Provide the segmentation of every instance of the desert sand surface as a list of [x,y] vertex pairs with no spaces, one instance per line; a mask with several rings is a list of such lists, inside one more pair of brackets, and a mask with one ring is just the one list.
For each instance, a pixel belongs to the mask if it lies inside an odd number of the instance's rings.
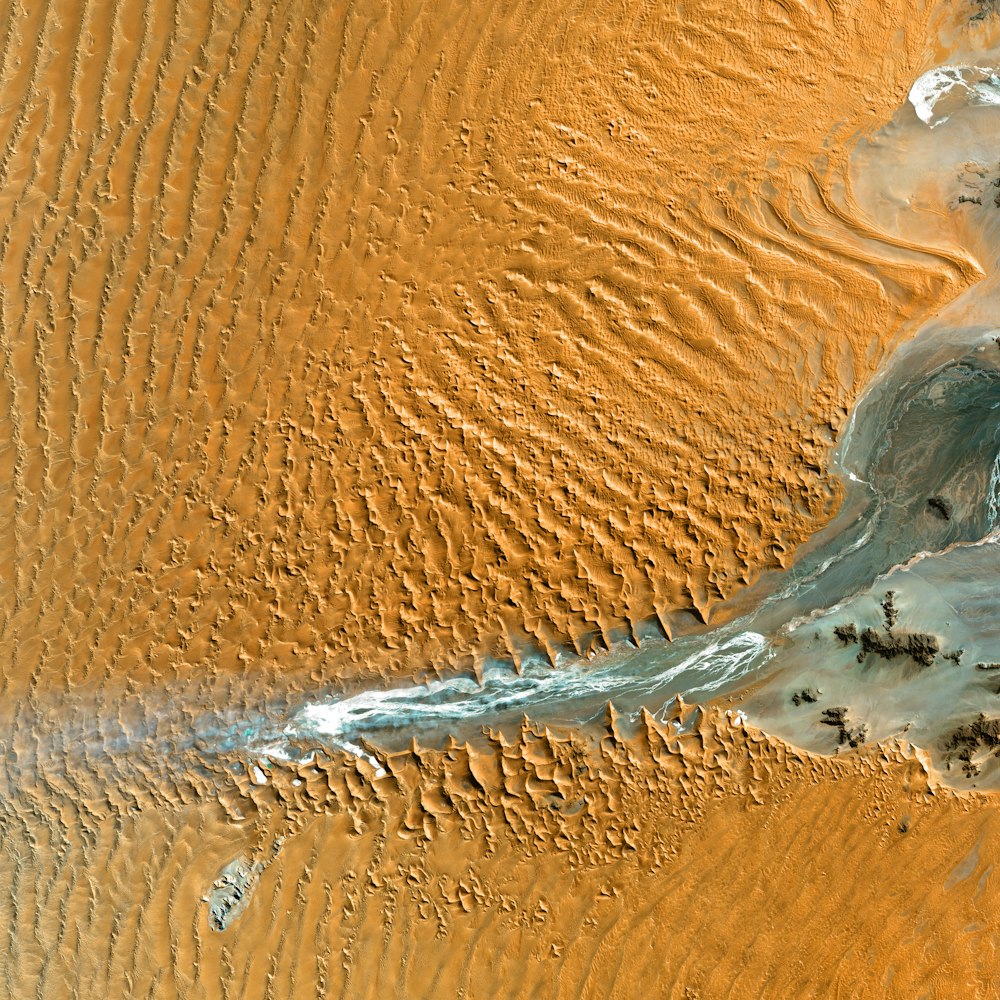
[[51,782],[34,793],[4,789],[6,863],[0,875],[0,908],[10,950],[2,981],[8,997],[569,997],[988,997],[997,991],[997,872],[1000,820],[996,798],[937,786],[921,752],[899,741],[837,757],[812,756],[752,729],[731,713],[684,709],[676,714],[685,731],[650,720],[632,741],[616,736],[613,719],[599,744],[529,726],[481,751],[416,749],[382,758],[380,771],[348,755],[310,754],[306,764],[274,763],[262,784],[249,765],[236,775],[203,777],[190,755],[174,761],[180,771],[143,788],[133,761],[127,785],[80,796],[91,775],[77,771],[75,784]]
[[831,514],[837,493],[823,466],[849,406],[902,330],[971,280],[974,263],[873,233],[838,193],[846,141],[890,116],[927,58],[936,6],[910,3],[720,4],[352,4],[53,3],[5,8],[0,196],[3,201],[3,537],[12,567],[2,583],[8,684],[96,680],[110,673],[162,684],[183,671],[244,671],[262,662],[351,679],[472,667],[485,656],[577,648],[659,617],[665,631],[686,608],[701,614],[764,568],[781,564]]
[[305,700],[435,679],[478,677],[493,664],[563,663],[628,642],[660,642],[720,619],[761,575],[784,569],[836,514],[846,492],[830,465],[855,405],[900,344],[975,289],[982,314],[996,263],[991,198],[1000,163],[978,159],[940,166],[910,88],[935,66],[996,48],[1000,33],[992,3],[829,0],[642,2],[270,2],[44,0],[0,5],[0,526],[6,568],[0,581],[0,996],[23,998],[634,997],[988,997],[996,992],[998,801],[989,793],[947,785],[928,750],[894,731],[862,746],[813,753],[746,720],[759,686],[695,709],[680,702],[598,727],[515,726],[393,751],[357,735],[352,750],[297,734],[272,751],[261,744]]

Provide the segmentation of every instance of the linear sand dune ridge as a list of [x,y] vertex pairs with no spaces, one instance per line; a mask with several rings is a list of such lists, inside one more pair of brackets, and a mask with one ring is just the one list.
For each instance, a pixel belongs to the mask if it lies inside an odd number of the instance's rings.
[[0,586],[0,923],[6,933],[0,992],[6,998],[549,997],[962,996],[994,994],[996,803],[934,787],[920,753],[898,741],[833,760],[810,756],[713,711],[619,735],[612,716],[598,744],[525,726],[507,739],[363,759],[320,751],[299,765],[229,750],[309,686],[474,665],[484,656],[587,646],[615,630],[710,607],[789,553],[830,514],[837,493],[822,469],[849,407],[892,345],[913,323],[976,276],[972,262],[887,239],[860,217],[845,177],[848,143],[888,118],[927,63],[927,38],[944,5],[850,0],[724,3],[435,2],[343,3],[47,0],[0,5],[0,540],[8,557]]
[[[645,717],[636,739],[621,738],[612,715],[599,744],[525,724],[519,733],[474,750],[462,746],[378,756],[380,769],[345,754],[312,756],[302,764],[233,759],[208,768],[181,754],[170,765],[139,756],[111,761],[122,787],[73,762],[43,793],[6,786],[0,808],[4,863],[0,868],[0,914],[12,947],[0,981],[4,996],[239,997],[636,997],[968,997],[996,990],[997,884],[992,862],[1000,836],[1000,815],[994,798],[937,787],[920,752],[897,740],[837,758],[814,757],[746,726],[720,711],[679,710],[674,724]],[[208,915],[235,864],[246,873],[236,914],[223,932],[213,929]],[[59,859],[55,871],[37,861],[46,855]]]
[[617,630],[690,608],[701,614],[766,567],[780,564],[830,514],[837,492],[822,470],[847,408],[905,326],[972,278],[970,262],[916,251],[869,232],[842,184],[843,142],[887,117],[921,67],[933,5],[905,3],[539,3],[71,2],[52,0],[0,10],[0,269],[0,536],[10,561],[0,589],[4,689],[125,674],[158,683],[179,672],[244,669],[262,661],[347,679],[475,665],[484,656],[588,646]]

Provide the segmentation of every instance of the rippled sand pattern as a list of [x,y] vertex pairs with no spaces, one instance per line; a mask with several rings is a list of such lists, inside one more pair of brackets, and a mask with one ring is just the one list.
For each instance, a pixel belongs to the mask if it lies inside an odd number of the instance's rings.
[[907,4],[641,4],[275,4],[123,3],[7,5],[2,23],[2,200],[2,539],[10,558],[2,586],[6,681],[125,674],[152,681],[182,669],[243,669],[261,661],[351,676],[468,664],[478,656],[590,643],[590,636],[689,606],[703,611],[765,566],[780,562],[831,511],[831,484],[820,472],[845,410],[906,317],[956,290],[971,268],[862,238],[839,185],[837,136],[876,122],[901,101],[922,52],[926,12]]
[[[750,0],[746,3],[412,2],[346,3],[44,0],[0,4],[0,539],[0,925],[7,935],[0,985],[4,997],[135,998],[742,996],[854,995],[847,949],[864,947],[890,964],[866,995],[914,997],[931,981],[944,998],[957,966],[989,989],[996,907],[979,910],[997,840],[995,808],[932,789],[910,748],[871,749],[847,762],[815,759],[710,714],[681,740],[651,727],[637,743],[522,733],[516,742],[380,757],[386,775],[341,754],[268,771],[236,750],[252,707],[267,715],[290,689],[481,666],[484,657],[578,650],[657,620],[666,633],[687,608],[698,615],[789,553],[830,515],[837,498],[823,467],[849,406],[906,327],[973,280],[974,263],[881,236],[854,207],[844,164],[851,138],[889,118],[922,68],[936,6],[900,0]],[[837,922],[846,909],[866,920],[864,942]]]
[[[0,981],[8,997],[384,998],[617,997],[699,998],[989,996],[998,989],[995,855],[1000,847],[1000,817],[995,800],[935,786],[918,751],[897,742],[840,759],[813,757],[714,713],[681,719],[691,728],[683,736],[648,719],[636,740],[621,740],[612,724],[598,747],[531,728],[478,752],[420,750],[383,758],[384,777],[363,762],[340,757],[272,768],[263,786],[244,768],[228,784],[217,778],[220,807],[187,805],[213,787],[189,773],[187,786],[161,781],[156,798],[116,790],[89,805],[80,837],[66,838],[60,824],[75,808],[55,787],[43,798],[19,797],[21,823],[5,821],[0,912],[11,950]],[[241,915],[222,933],[210,929],[208,900],[213,881],[237,858],[262,870]],[[48,851],[59,862],[55,870],[34,860]]]

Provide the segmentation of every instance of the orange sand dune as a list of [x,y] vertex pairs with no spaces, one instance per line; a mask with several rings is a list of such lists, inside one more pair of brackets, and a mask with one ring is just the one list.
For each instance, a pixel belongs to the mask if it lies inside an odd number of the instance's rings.
[[389,670],[423,672],[573,643],[581,650],[614,630],[691,607],[700,614],[790,552],[830,515],[837,491],[822,469],[847,408],[902,330],[971,279],[973,266],[879,239],[838,194],[846,142],[900,105],[928,50],[935,5],[904,3],[548,3],[152,3],[8,5],[0,25],[3,375],[0,528],[11,562],[2,584],[6,684],[125,674],[156,681],[176,673],[268,663],[358,678]]
[[[71,795],[52,789],[43,801],[9,790],[4,795],[31,822],[4,824],[0,911],[13,951],[0,982],[5,996],[229,997],[244,1000],[299,997],[632,998],[812,997],[959,998],[991,996],[997,991],[998,877],[992,861],[1000,847],[1000,814],[995,798],[936,787],[919,753],[897,742],[837,758],[814,757],[738,724],[718,710],[684,720],[693,728],[683,736],[650,721],[634,742],[608,734],[599,747],[525,726],[519,737],[470,754],[464,747],[385,757],[386,776],[351,757],[275,766],[264,785],[254,784],[249,767],[219,789],[221,807],[206,804],[214,786],[191,769],[178,782],[160,780],[152,797],[138,785],[129,799],[86,799],[86,776],[80,772]],[[235,858],[262,870],[226,931],[212,930],[208,914],[213,881]],[[45,852],[61,861],[55,873],[31,862]],[[73,816],[87,833],[83,840],[66,832]]]
[[[285,766],[192,746],[193,717],[217,691],[251,692],[479,667],[484,657],[590,647],[618,633],[700,617],[766,568],[783,565],[839,499],[825,463],[849,408],[895,342],[978,275],[971,257],[924,250],[867,222],[852,198],[846,160],[856,137],[886,121],[929,60],[938,22],[970,13],[943,3],[857,0],[426,2],[44,0],[0,5],[0,537],[6,557],[0,590],[0,917],[4,998],[157,998],[680,997],[964,997],[995,994],[998,815],[994,799],[936,788],[917,750],[895,743],[841,758],[816,758],[709,711],[682,735],[650,722],[635,741],[524,731],[513,740],[379,757],[382,771],[342,754]],[[235,696],[225,734],[235,742],[243,703]],[[197,698],[162,709],[181,689]]]

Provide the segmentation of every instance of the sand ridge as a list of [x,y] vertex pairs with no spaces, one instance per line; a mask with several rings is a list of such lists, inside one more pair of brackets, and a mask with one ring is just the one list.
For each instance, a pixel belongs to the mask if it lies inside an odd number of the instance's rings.
[[0,6],[0,543],[8,557],[0,588],[0,923],[7,931],[0,990],[6,997],[462,997],[987,996],[994,992],[996,802],[937,787],[920,752],[896,741],[832,759],[808,755],[709,706],[622,736],[612,714],[599,741],[533,728],[463,746],[354,757],[305,746],[300,764],[239,750],[247,716],[304,689],[477,667],[485,657],[588,648],[653,623],[667,633],[688,608],[700,617],[765,568],[782,565],[837,504],[825,463],[850,407],[894,342],[979,275],[972,258],[881,233],[854,203],[846,156],[857,135],[886,121],[927,63],[944,4],[834,0],[581,3],[576,0],[376,3],[49,0]]
[[683,608],[702,615],[765,567],[780,565],[832,512],[837,490],[822,470],[848,407],[903,328],[971,280],[974,264],[879,237],[855,211],[843,182],[844,142],[888,116],[921,66],[936,8],[927,4],[691,4],[311,4],[123,3],[9,7],[2,18],[4,101],[0,155],[4,460],[0,524],[13,567],[2,583],[5,684],[128,675],[158,683],[187,670],[242,670],[263,662],[346,679],[474,667],[486,656],[587,649],[651,620],[667,631]]
[[[838,757],[813,756],[753,729],[730,710],[679,705],[661,724],[647,715],[634,739],[621,736],[613,711],[596,741],[525,724],[507,739],[494,733],[485,744],[378,754],[379,768],[346,754],[309,753],[301,763],[236,756],[208,770],[176,765],[147,784],[121,759],[122,788],[84,770],[40,798],[8,786],[0,813],[5,853],[0,907],[15,953],[3,976],[7,996],[71,994],[177,997],[436,996],[683,997],[844,995],[854,997],[981,996],[996,988],[994,952],[996,882],[991,861],[1000,831],[995,798],[938,786],[923,754],[898,739]],[[224,931],[214,929],[212,914],[235,863],[255,875],[244,882],[247,895]],[[52,876],[31,861],[51,852],[62,861]],[[103,880],[106,869],[127,877]],[[109,948],[83,947],[102,938]]]

